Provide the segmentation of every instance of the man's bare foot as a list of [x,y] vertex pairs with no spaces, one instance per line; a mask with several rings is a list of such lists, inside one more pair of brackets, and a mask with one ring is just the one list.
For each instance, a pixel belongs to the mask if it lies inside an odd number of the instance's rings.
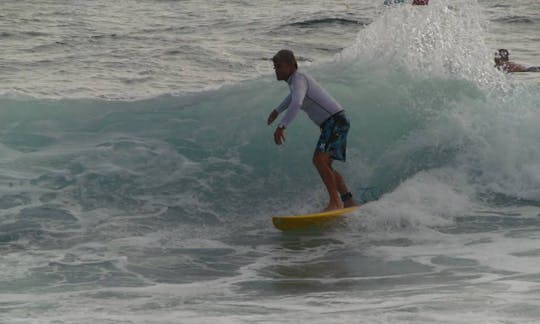
[[330,204],[322,211],[324,212],[340,209],[341,209],[344,207],[340,204]]
[[352,198],[344,202],[344,208],[353,207],[355,206],[359,206],[358,202],[357,204]]

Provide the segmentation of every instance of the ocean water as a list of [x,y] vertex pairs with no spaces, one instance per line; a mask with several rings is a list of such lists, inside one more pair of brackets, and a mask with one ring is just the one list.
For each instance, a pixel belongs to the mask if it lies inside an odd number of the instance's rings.
[[[431,0],[429,6],[383,6],[381,1],[221,1],[122,0],[112,1],[4,0],[0,5],[0,75],[0,323],[342,323],[539,323],[540,314],[540,73],[506,75],[493,68],[493,52],[501,46],[510,50],[512,61],[540,66],[540,3],[530,0],[501,1]],[[275,81],[269,59],[280,48],[292,48],[298,55],[301,69],[311,74],[343,104],[352,122],[348,146],[348,162],[338,166],[357,196],[365,186],[374,186],[382,195],[330,230],[283,234],[271,226],[271,215],[315,211],[324,207],[326,195],[310,159],[318,131],[302,113],[288,129],[286,145],[277,148],[272,141],[273,127],[266,126],[266,117],[288,92],[286,85]]]

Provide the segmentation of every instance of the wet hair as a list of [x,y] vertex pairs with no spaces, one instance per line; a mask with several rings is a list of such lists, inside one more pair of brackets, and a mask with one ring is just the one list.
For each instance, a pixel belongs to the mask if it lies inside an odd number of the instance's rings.
[[279,51],[273,56],[272,61],[275,63],[283,63],[294,64],[297,69],[298,65],[295,57],[293,52],[291,50],[283,49]]
[[498,52],[495,53],[496,58],[504,60],[508,60],[509,58],[509,51],[506,49],[498,49]]

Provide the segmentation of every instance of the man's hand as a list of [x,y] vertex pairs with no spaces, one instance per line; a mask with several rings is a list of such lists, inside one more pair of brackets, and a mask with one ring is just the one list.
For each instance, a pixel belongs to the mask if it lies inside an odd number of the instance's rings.
[[277,127],[274,133],[274,140],[277,145],[281,145],[285,140],[285,133],[284,135],[285,128],[281,127]]
[[273,110],[270,114],[268,118],[267,123],[269,125],[278,117],[279,113],[277,111]]

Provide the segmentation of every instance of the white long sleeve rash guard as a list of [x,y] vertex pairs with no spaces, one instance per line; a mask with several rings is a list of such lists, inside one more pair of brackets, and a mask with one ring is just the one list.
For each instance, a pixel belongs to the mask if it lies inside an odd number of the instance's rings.
[[304,110],[312,121],[319,126],[330,117],[344,110],[340,104],[312,78],[306,74],[295,71],[287,81],[291,92],[275,110],[276,112],[280,113],[287,110],[278,126],[283,127],[287,127],[297,115],[300,109]]

